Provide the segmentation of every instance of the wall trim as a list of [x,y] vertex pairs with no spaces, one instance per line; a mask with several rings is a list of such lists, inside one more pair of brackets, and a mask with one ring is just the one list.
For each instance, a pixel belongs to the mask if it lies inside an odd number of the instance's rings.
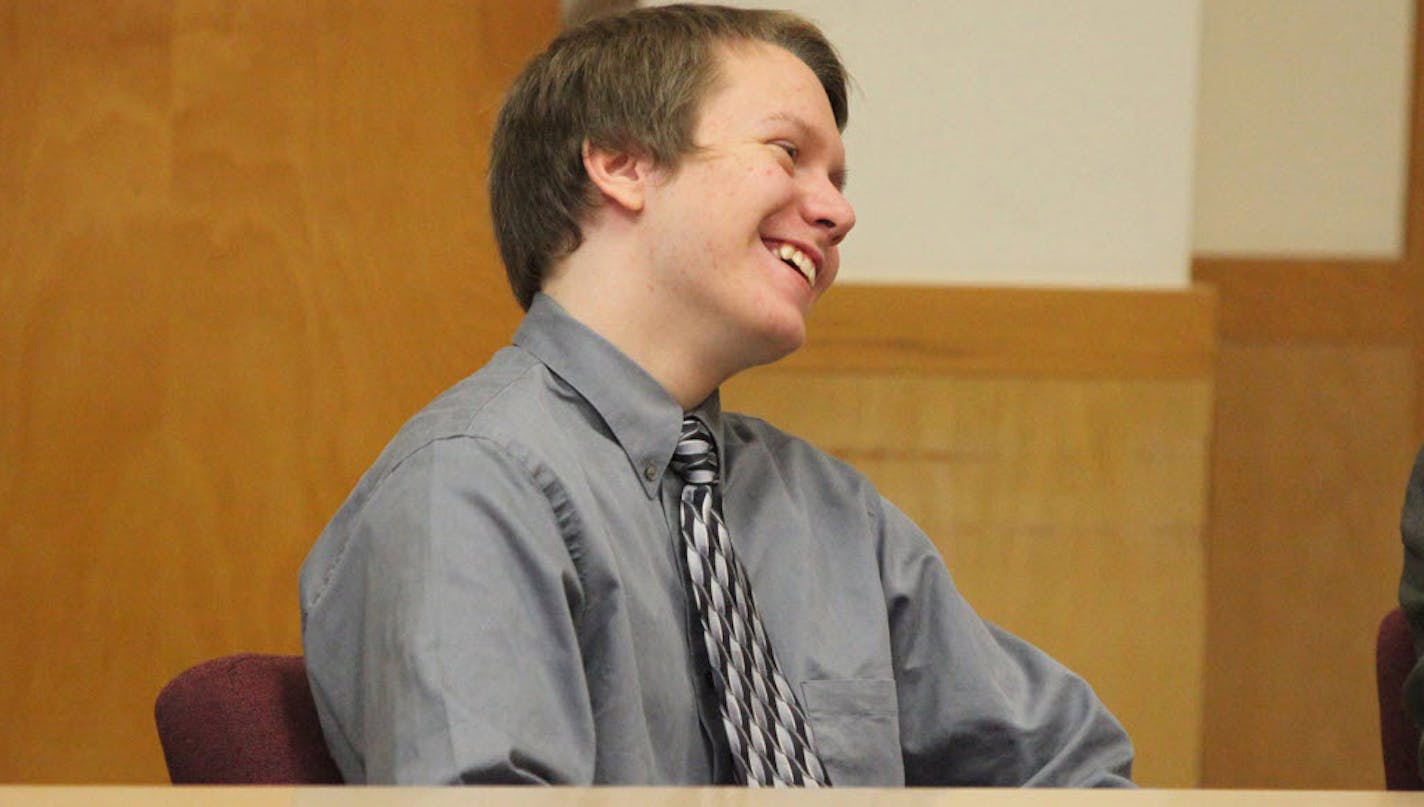
[[1411,272],[1405,261],[1234,257],[1199,257],[1193,262],[1193,280],[1218,290],[1221,339],[1244,342],[1328,342],[1360,345],[1406,343],[1411,339],[1414,298],[1411,289]]
[[810,319],[808,344],[791,356],[756,372],[840,372],[939,373],[1000,375],[1204,378],[1212,376],[1216,349],[1216,292],[1205,285],[1175,290],[893,286],[849,285],[833,289],[817,306]]

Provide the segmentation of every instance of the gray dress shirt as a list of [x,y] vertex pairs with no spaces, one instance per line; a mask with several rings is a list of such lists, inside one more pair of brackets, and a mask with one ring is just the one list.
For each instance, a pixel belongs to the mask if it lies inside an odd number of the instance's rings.
[[[300,584],[305,658],[327,742],[347,782],[412,783],[706,784],[731,781],[732,770],[710,677],[683,578],[676,521],[681,482],[669,468],[684,412],[641,367],[540,295],[514,338],[485,367],[439,397],[401,429],[326,528],[302,567]],[[726,520],[783,671],[802,700],[824,763],[835,785],[1127,785],[1133,749],[1120,726],[1083,681],[1030,645],[982,621],[960,596],[936,550],[919,529],[849,466],[754,418],[722,412],[715,394],[696,410],[719,440]]]

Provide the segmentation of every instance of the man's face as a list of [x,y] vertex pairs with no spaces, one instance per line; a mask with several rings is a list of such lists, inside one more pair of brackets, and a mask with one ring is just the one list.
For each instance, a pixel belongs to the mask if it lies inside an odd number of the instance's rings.
[[805,339],[805,319],[813,303],[834,282],[839,262],[837,246],[854,224],[854,211],[841,193],[845,172],[844,148],[826,94],[812,71],[789,51],[763,42],[745,42],[722,48],[718,79],[701,105],[693,139],[697,148],[672,171],[662,172],[649,191],[643,216],[649,229],[648,248],[660,297],[669,303],[663,312],[681,331],[701,340],[700,350],[729,374],[780,358],[800,346]]

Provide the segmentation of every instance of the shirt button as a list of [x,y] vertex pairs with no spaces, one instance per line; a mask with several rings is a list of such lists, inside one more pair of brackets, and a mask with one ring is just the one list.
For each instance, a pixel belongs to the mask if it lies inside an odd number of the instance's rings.
[[645,466],[644,471],[645,479],[651,482],[657,478],[657,469],[655,465],[650,463]]

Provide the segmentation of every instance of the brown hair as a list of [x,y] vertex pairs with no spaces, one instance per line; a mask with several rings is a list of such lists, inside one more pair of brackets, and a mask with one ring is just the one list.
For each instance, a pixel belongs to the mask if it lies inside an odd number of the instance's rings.
[[489,189],[494,229],[512,289],[521,307],[528,309],[552,262],[576,250],[582,240],[580,224],[597,203],[581,159],[584,142],[603,148],[645,152],[661,167],[676,168],[680,158],[694,150],[692,138],[700,103],[717,78],[717,44],[760,41],[782,47],[802,60],[817,76],[828,97],[837,126],[843,130],[848,118],[846,72],[832,46],[815,25],[789,12],[739,9],[712,5],[675,5],[645,8],[598,18],[563,33],[527,65],[508,93],[494,130],[489,173]]

